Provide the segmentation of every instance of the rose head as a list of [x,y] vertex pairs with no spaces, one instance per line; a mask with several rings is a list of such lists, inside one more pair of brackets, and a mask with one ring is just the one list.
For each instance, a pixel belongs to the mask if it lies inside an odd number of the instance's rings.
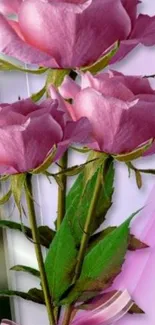
[[[1,31],[0,36],[0,51],[6,54],[14,57],[24,62],[48,67],[67,68],[72,68],[86,66],[93,63],[103,55],[105,51],[117,41],[121,42],[120,49],[116,56],[117,60],[123,57],[140,42],[147,46],[155,44],[155,34],[154,30],[155,22],[155,18],[144,15],[136,16],[138,0],[49,0],[45,1],[41,0],[1,0],[0,7],[0,27]],[[10,18],[3,16],[9,13],[13,13],[17,15],[18,21],[11,20]]]
[[[60,94],[66,98],[74,98],[73,105],[69,107],[69,111],[72,118],[74,120],[84,116],[88,118],[92,125],[94,137],[96,144],[93,144],[93,148],[97,150],[112,154],[118,154],[127,153],[132,151],[152,138],[155,138],[155,91],[151,88],[147,79],[133,76],[125,76],[122,74],[114,71],[110,71],[106,73],[101,73],[94,77],[91,73],[82,74],[81,79],[81,88],[68,77],[66,77],[60,88]],[[155,147],[154,145],[144,154],[150,154],[155,152]]]
[[34,169],[44,162],[44,161],[51,152],[54,146],[56,145],[57,149],[54,161],[60,157],[72,142],[87,142],[87,137],[91,130],[89,122],[85,118],[75,122],[69,120],[65,112],[63,112],[57,100],[52,100],[50,99],[46,100],[39,105],[37,105],[29,99],[10,104],[1,104],[0,107],[0,174],[9,174],[22,173]]

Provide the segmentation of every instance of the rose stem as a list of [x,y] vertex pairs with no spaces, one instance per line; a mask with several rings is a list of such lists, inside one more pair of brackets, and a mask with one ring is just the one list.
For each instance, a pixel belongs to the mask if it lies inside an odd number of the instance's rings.
[[[62,174],[59,177],[61,182],[63,186],[63,188],[59,186],[58,191],[58,207],[57,224],[57,230],[59,230],[61,224],[65,214],[66,206],[66,197],[67,183],[67,179],[66,175]],[[62,170],[67,169],[68,155],[68,151],[66,151],[62,158],[59,160],[60,170],[60,171],[64,171]]]
[[[96,207],[98,200],[101,187],[101,176],[99,171],[98,173],[96,183],[94,191],[90,205],[86,221],[84,229],[80,247],[77,259],[77,264],[75,270],[75,275],[73,281],[74,284],[79,277],[81,270],[86,251],[89,238],[90,237],[92,220],[93,220],[95,213]],[[63,325],[69,325],[73,309],[73,305],[69,305],[67,309],[66,309]]]
[[36,219],[35,212],[33,197],[32,184],[31,179],[32,175],[28,174],[26,178],[25,191],[26,199],[28,210],[29,220],[32,232],[32,236],[34,243],[35,250],[36,256],[38,262],[39,272],[40,270],[41,283],[44,295],[45,302],[48,314],[49,321],[50,325],[55,325],[55,320],[54,315],[52,302],[49,289],[48,282],[44,266],[44,262],[41,248],[39,235],[37,225]]
[[[62,189],[59,185],[58,192],[58,207],[57,224],[57,230],[59,230],[60,226],[65,215],[66,209],[66,197],[67,183],[67,179],[66,175],[60,175],[60,180],[63,186],[63,188]],[[67,169],[68,159],[68,150],[64,153],[63,157],[59,160],[60,170],[61,171],[63,171],[65,169]],[[76,79],[77,75],[77,74],[75,71],[71,70],[69,74],[70,78],[71,78],[74,80]]]

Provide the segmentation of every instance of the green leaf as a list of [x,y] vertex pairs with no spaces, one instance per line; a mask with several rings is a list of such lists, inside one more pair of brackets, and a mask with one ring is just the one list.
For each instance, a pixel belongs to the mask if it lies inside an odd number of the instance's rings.
[[2,59],[0,59],[0,70],[5,71],[17,71],[31,73],[31,74],[35,74],[39,75],[44,73],[49,69],[47,68],[40,68],[37,70],[26,69],[19,65],[16,65],[10,62],[6,61]]
[[45,304],[44,295],[42,290],[35,288],[33,288],[29,290],[28,293],[29,295],[32,299],[32,301],[37,302],[41,304]]
[[21,205],[21,201],[22,195],[24,188],[26,178],[26,174],[15,174],[17,175],[12,175],[10,179],[11,179],[11,190],[17,207],[19,211],[21,217],[22,212]]
[[1,290],[0,293],[0,298],[3,297],[19,297],[26,300],[41,304],[45,304],[43,294],[44,293],[40,290],[35,288],[30,290],[29,289],[28,293],[14,290]]
[[139,171],[137,169],[135,172],[137,186],[140,190],[142,186],[142,177]]
[[75,151],[82,153],[87,153],[91,151],[91,149],[86,147],[80,148],[76,148],[78,147],[71,146],[70,148],[74,150]]
[[116,276],[121,270],[121,266],[122,266],[127,249],[128,245],[129,225],[132,219],[140,210],[130,216],[124,223],[110,233],[93,248],[86,256],[84,260],[80,277],[77,281],[74,287],[68,295],[68,297],[62,300],[60,304],[70,304],[74,302],[81,296],[82,301],[84,299],[82,295],[83,293],[92,291],[92,297],[95,291],[97,292],[103,290],[108,287]]
[[[88,250],[89,251],[99,243],[97,242],[99,242],[105,238],[107,234],[111,233],[112,231],[117,229],[117,227],[109,227],[100,232],[98,233],[97,233],[90,237],[89,243]],[[135,236],[130,234],[129,237],[128,249],[132,251],[134,251],[138,249],[142,249],[150,247],[145,243],[136,238]]]
[[[40,237],[40,241],[41,245],[45,246],[45,247],[49,248],[50,245],[56,233],[55,231],[51,229],[47,226],[39,226],[38,229]],[[25,226],[24,224],[23,226],[19,223],[14,222],[7,220],[0,220],[0,227],[7,228],[14,230],[19,230],[17,231],[23,232],[23,228],[24,230],[24,234],[31,239],[32,239],[32,233],[30,228]]]
[[[69,193],[67,199],[67,208],[64,220],[51,245],[45,262],[46,271],[52,296],[56,303],[70,286],[74,276],[74,271],[78,250],[83,232],[83,230],[92,196],[100,168],[99,168],[90,180],[86,182],[84,172],[81,173]],[[103,221],[108,208],[111,206],[111,198],[113,191],[113,183],[114,173],[113,164],[111,163],[105,178],[105,185],[104,185],[99,198],[99,203],[96,210],[96,215],[92,224],[92,232],[94,232]]]
[[98,167],[98,161],[101,165],[101,161],[99,162],[99,158],[95,158],[91,160],[89,160],[86,162],[80,165],[75,165],[61,171],[55,174],[51,174],[47,172],[48,177],[49,176],[53,176],[53,177],[61,175],[72,176],[74,176],[78,174],[82,171],[87,168],[89,164],[89,171],[91,167],[92,166],[90,165],[95,163],[95,167],[97,165]]
[[21,272],[25,272],[37,277],[40,277],[40,272],[37,270],[27,266],[23,265],[16,265],[11,268],[10,269],[10,270],[15,271]]
[[144,314],[145,313],[138,305],[134,304],[133,305],[128,312],[128,313],[133,314]]
[[49,248],[50,245],[52,241],[53,240],[56,233],[57,232],[51,229],[47,226],[42,226],[38,227],[38,228],[40,239],[41,246],[42,245],[48,248]]
[[56,87],[57,89],[60,86],[64,79],[66,75],[69,75],[70,71],[70,69],[50,69],[48,73],[48,74],[46,82],[47,96],[48,94],[48,89],[50,85],[52,85]]
[[109,65],[110,61],[117,51],[119,47],[119,42],[117,41],[112,48],[107,54],[102,57],[96,62],[93,65],[86,67],[80,69],[84,72],[90,71],[88,72],[91,72],[93,74],[95,74],[101,71],[108,65]]
[[153,169],[138,169],[139,172],[142,173],[150,174],[155,175],[155,170]]
[[[72,231],[68,218],[64,218],[64,219],[59,230],[56,234],[52,243],[49,249],[45,262],[45,267],[48,280],[51,293],[51,295],[56,303],[59,299],[68,288],[71,284],[73,276],[73,272],[75,267],[77,254],[77,250],[73,232]],[[74,199],[70,208],[70,216],[74,208]],[[76,196],[75,199],[76,201]]]
[[[53,176],[53,177],[55,180],[58,186],[63,190],[64,189],[64,185],[62,181],[60,176],[54,175]],[[49,173],[47,172],[44,173],[48,176],[49,176]]]
[[0,176],[0,181],[5,181],[9,179],[10,175],[2,175],[4,176]]
[[[89,207],[94,190],[98,173],[101,173],[100,167],[94,174],[92,178],[88,181],[86,187],[85,184],[86,180],[85,172],[82,172],[78,177],[68,194],[67,199],[67,203],[66,216],[70,219],[70,223],[76,239],[77,245],[81,244],[80,243]],[[96,214],[94,217],[94,221],[92,224],[92,233],[95,232],[105,219],[105,215],[112,204],[113,187],[114,177],[114,169],[113,162],[110,161],[108,167],[105,177],[103,186],[102,186],[96,210]],[[74,208],[71,214],[69,218],[69,211],[68,210],[73,201],[76,196],[76,200],[74,200]],[[83,190],[84,186],[85,186],[85,190]]]
[[48,169],[52,163],[55,156],[56,152],[57,149],[55,145],[54,145],[52,149],[52,151],[44,161],[41,165],[36,168],[32,170],[31,169],[31,174],[38,174],[42,173],[46,171],[46,169]]
[[148,149],[150,149],[154,141],[154,139],[150,139],[145,145],[139,147],[133,151],[129,153],[126,154],[114,155],[113,158],[119,161],[128,163],[129,162],[136,159],[140,158]]
[[46,91],[46,87],[44,86],[43,88],[36,93],[31,95],[31,99],[35,102],[39,101],[43,96],[44,95]]
[[12,192],[10,188],[9,191],[1,198],[0,199],[0,205],[2,205],[8,202],[12,194]]
[[[13,230],[17,230],[22,232],[22,228],[23,229],[20,223],[13,222],[8,220],[0,220],[0,227],[12,229]],[[32,236],[31,229],[25,226],[23,226],[25,231],[25,234],[29,237],[31,238]]]
[[134,235],[130,235],[129,243],[128,248],[129,250],[134,251],[136,250],[148,248],[149,246],[145,243],[136,238]]

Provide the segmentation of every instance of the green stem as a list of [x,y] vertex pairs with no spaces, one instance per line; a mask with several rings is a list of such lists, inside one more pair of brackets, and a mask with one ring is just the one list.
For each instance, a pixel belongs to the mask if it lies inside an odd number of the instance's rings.
[[[61,182],[63,186],[63,188],[62,189],[59,185],[58,192],[58,207],[57,224],[57,230],[59,230],[61,224],[65,214],[66,206],[66,197],[67,183],[67,179],[66,175],[61,174],[59,177]],[[62,158],[59,160],[60,170],[61,171],[65,169],[67,169],[68,155],[68,151],[66,151]]]
[[75,275],[73,281],[74,282],[77,280],[80,274],[87,247],[88,241],[91,234],[91,227],[92,223],[95,213],[96,208],[98,201],[99,195],[101,188],[101,175],[99,171],[98,173],[96,183],[92,199],[90,205],[86,221],[84,229],[80,247],[77,259],[77,264],[75,270]]
[[[79,278],[83,262],[85,255],[86,250],[90,235],[91,235],[91,227],[92,221],[94,217],[97,204],[101,187],[101,175],[99,171],[98,173],[96,183],[96,184],[93,195],[90,205],[86,221],[84,229],[80,247],[77,259],[77,264],[75,270],[75,275],[73,281],[74,284],[77,280]],[[66,309],[63,325],[69,325],[72,313],[73,307],[72,305],[69,305],[67,309]]]
[[34,243],[36,256],[37,258],[39,268],[41,280],[41,283],[44,295],[45,302],[48,314],[49,320],[50,325],[55,325],[55,321],[53,307],[51,299],[50,292],[48,285],[48,282],[44,266],[44,264],[41,247],[40,242],[36,219],[35,212],[33,197],[32,185],[31,180],[32,175],[27,175],[25,189],[26,200],[28,209],[29,220],[32,232],[32,236]]

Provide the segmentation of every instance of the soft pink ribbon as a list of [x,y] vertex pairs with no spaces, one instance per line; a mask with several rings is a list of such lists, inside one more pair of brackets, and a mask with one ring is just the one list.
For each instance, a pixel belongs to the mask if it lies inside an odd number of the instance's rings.
[[[96,325],[109,325],[113,323],[114,321],[119,320],[122,316],[126,314],[131,307],[133,303],[129,294],[126,289],[122,292],[119,292],[115,294],[109,299],[101,305],[94,309],[95,310],[89,311],[79,312],[77,317],[71,322],[71,325],[89,325],[87,324]],[[17,325],[17,324],[11,321],[7,320],[4,319],[1,324],[2,325]],[[61,323],[61,319],[59,323],[60,325]]]

